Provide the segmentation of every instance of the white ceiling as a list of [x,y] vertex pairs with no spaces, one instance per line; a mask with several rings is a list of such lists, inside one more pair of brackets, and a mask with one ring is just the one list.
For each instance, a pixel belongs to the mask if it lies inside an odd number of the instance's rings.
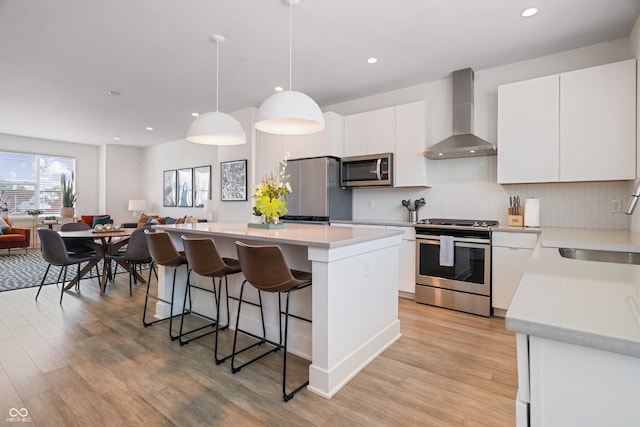
[[[182,139],[192,119],[191,112],[215,111],[215,45],[209,42],[210,34],[223,34],[227,40],[220,47],[220,111],[228,112],[259,105],[278,84],[288,88],[288,30],[289,8],[277,0],[0,0],[0,133],[92,144],[117,144],[146,146]],[[640,0],[304,0],[293,8],[293,88],[309,94],[321,107],[378,93],[444,78],[457,69],[469,67],[479,70],[627,36],[640,11]],[[533,4],[541,10],[534,18],[520,18],[521,11]],[[380,58],[375,66],[365,63],[369,55]],[[109,89],[123,92],[119,97],[107,96]]]

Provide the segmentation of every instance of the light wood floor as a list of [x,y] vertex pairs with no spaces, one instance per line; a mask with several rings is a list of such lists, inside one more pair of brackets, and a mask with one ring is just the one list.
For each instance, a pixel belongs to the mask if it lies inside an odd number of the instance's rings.
[[[277,353],[232,375],[228,363],[216,367],[212,359],[212,337],[207,337],[183,347],[169,340],[165,322],[145,328],[140,324],[145,288],[139,285],[130,299],[126,274],[119,274],[115,284],[109,284],[106,296],[98,296],[96,281],[83,280],[80,295],[73,290],[65,294],[62,307],[58,303],[59,289],[46,285],[38,301],[34,301],[36,288],[0,293],[0,425],[61,426],[106,426],[125,425],[172,426],[235,425],[320,426],[513,426],[516,388],[515,336],[504,330],[504,321],[499,318],[485,318],[422,305],[403,299],[399,301],[402,338],[360,373],[332,399],[327,400],[304,389],[286,404],[281,400],[279,382],[281,355]],[[30,424],[10,422],[10,408],[28,408]],[[299,375],[306,376],[307,363],[297,360],[294,366]]]

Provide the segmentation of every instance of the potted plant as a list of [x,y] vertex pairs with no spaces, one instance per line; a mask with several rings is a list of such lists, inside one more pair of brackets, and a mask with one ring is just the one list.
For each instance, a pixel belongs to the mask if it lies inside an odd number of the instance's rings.
[[71,179],[67,182],[65,173],[61,174],[61,197],[62,201],[61,216],[64,218],[74,217],[74,207],[76,200],[76,193],[74,193],[73,180],[74,182],[74,174],[72,171],[71,175]]

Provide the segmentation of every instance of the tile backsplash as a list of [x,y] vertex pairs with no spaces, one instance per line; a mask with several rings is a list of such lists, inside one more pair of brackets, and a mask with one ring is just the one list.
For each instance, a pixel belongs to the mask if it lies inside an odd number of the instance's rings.
[[440,160],[425,159],[432,186],[428,188],[367,188],[354,190],[353,207],[354,219],[394,220],[409,220],[407,209],[400,204],[403,199],[417,199],[424,197],[427,205],[419,211],[419,219],[434,217],[473,219],[497,219],[502,224],[507,225],[507,210],[510,196],[520,196],[523,205],[526,198],[540,198],[540,224],[544,227],[561,227],[629,229],[630,217],[620,212],[612,212],[618,200],[620,208],[624,209],[632,189],[633,181],[593,182],[501,185],[496,183],[496,156]]

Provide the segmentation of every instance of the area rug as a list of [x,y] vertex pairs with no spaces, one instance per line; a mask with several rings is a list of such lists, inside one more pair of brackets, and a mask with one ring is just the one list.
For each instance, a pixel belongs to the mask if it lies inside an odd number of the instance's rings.
[[[48,264],[43,259],[39,250],[33,250],[27,254],[23,253],[0,254],[0,292],[39,286]],[[56,282],[60,268],[53,265],[48,274],[45,285],[53,284]],[[76,266],[70,266],[66,277],[69,280],[76,274]],[[84,277],[91,277],[89,275]]]
[[[39,251],[33,251],[27,254],[23,253],[0,254],[0,291],[5,291],[30,287],[39,286],[48,264],[43,259]],[[55,281],[58,272],[56,268],[56,275],[49,273],[52,279],[47,281]]]

